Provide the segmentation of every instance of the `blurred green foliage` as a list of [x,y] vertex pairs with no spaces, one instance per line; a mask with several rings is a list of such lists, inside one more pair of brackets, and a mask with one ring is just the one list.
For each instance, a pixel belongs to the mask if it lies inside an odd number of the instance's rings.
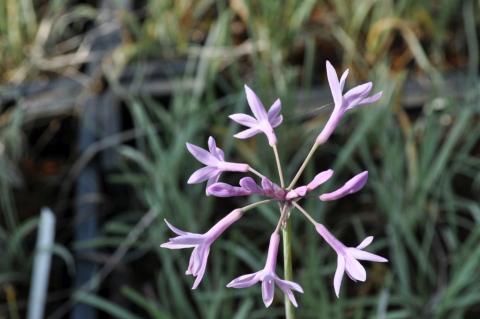
[[[372,80],[376,89],[385,91],[379,104],[348,114],[329,145],[321,148],[314,162],[307,168],[304,180],[331,166],[337,173],[336,185],[359,170],[368,169],[370,178],[365,189],[353,198],[329,205],[310,198],[304,206],[315,218],[327,224],[347,244],[356,243],[367,235],[377,236],[372,249],[390,259],[389,264],[367,265],[367,283],[344,282],[341,298],[335,299],[332,286],[336,257],[301,216],[294,213],[294,278],[306,291],[299,298],[298,318],[476,318],[480,313],[480,204],[477,199],[480,186],[479,65],[478,51],[479,5],[474,1],[373,1],[334,0],[326,1],[234,1],[150,1],[118,15],[125,32],[123,43],[112,54],[114,68],[102,70],[126,105],[139,133],[134,144],[114,147],[121,156],[121,171],[107,177],[111,183],[131,186],[136,192],[131,206],[105,220],[101,233],[90,245],[109,252],[127,243],[129,250],[117,266],[134,278],[118,291],[125,302],[117,302],[98,292],[72,292],[71,300],[91,305],[116,318],[283,318],[280,294],[270,309],[264,309],[258,288],[230,290],[224,285],[240,274],[262,268],[268,237],[278,218],[275,207],[262,207],[243,218],[213,246],[205,279],[196,291],[189,290],[192,280],[184,275],[190,253],[167,251],[158,247],[171,235],[163,222],[164,218],[191,232],[203,232],[230,209],[245,204],[235,199],[221,200],[204,197],[203,185],[186,186],[186,179],[198,165],[185,149],[186,141],[205,146],[208,135],[214,135],[230,159],[248,162],[272,178],[276,176],[273,155],[264,151],[266,142],[261,135],[244,142],[231,137],[238,129],[226,116],[247,109],[241,87],[248,82],[267,104],[279,95],[283,102],[285,122],[278,130],[280,155],[288,164],[284,172],[291,179],[329,113],[313,113],[303,105],[297,105],[299,92],[314,90],[325,81],[324,61],[328,58],[352,70],[350,81]],[[79,72],[80,65],[52,63],[82,49],[82,32],[96,17],[98,7],[52,0],[37,8],[33,1],[6,0],[0,6],[0,79],[18,84],[51,73]],[[0,129],[0,201],[3,219],[0,230],[0,285],[7,300],[0,306],[13,318],[19,315],[15,299],[6,297],[18,280],[27,284],[32,260],[23,239],[36,228],[36,217],[20,218],[13,194],[17,179],[15,162],[21,157],[22,114],[18,110]],[[169,99],[124,93],[114,78],[125,66],[152,59],[182,59],[187,69],[171,76],[176,84]],[[424,104],[413,111],[402,107],[411,74],[421,74],[433,82]],[[446,96],[449,69],[462,69],[463,91],[457,96]],[[154,212],[156,217],[134,243],[128,242],[128,236],[147,212]],[[69,251],[58,245],[56,253],[71,265]],[[94,288],[106,287],[106,278],[93,283]]]

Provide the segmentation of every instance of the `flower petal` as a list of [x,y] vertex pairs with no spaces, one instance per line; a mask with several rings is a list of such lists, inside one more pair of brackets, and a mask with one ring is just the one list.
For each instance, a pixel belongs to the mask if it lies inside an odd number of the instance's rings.
[[204,274],[205,274],[206,266],[208,260],[209,250],[209,246],[202,255],[202,258],[200,267],[194,276],[196,276],[196,279],[192,287],[193,290],[197,288],[203,278]]
[[372,88],[372,84],[373,83],[369,82],[355,87],[346,92],[344,96],[345,105],[345,109],[349,110],[359,105],[361,101],[367,97]]
[[164,220],[164,221],[169,229],[173,231],[175,234],[180,235],[186,235],[191,234],[191,233],[184,231],[181,230],[177,228],[171,224],[165,219]]
[[239,183],[241,187],[255,194],[263,194],[263,191],[257,184],[252,177],[245,177],[241,179]]
[[171,249],[173,250],[178,249],[193,248],[197,246],[194,244],[188,245],[176,244],[171,242],[167,242],[160,245],[161,248]]
[[316,175],[312,181],[307,185],[309,191],[313,190],[323,184],[331,178],[334,172],[332,169],[328,169],[328,170],[322,172]]
[[377,262],[387,262],[389,261],[385,258],[375,254],[355,248],[348,248],[348,251],[351,256],[359,260],[363,260]]
[[344,87],[346,80],[347,77],[349,73],[349,69],[346,69],[342,75],[340,79],[340,84],[339,82],[341,90],[343,92]]
[[370,245],[374,238],[373,236],[369,236],[365,238],[356,248],[358,249],[362,249]]
[[261,120],[267,120],[268,116],[266,111],[262,103],[258,97],[251,88],[246,85],[244,85],[246,95],[248,103],[252,112],[256,118],[260,121]]
[[282,291],[288,298],[292,304],[296,307],[298,307],[298,305],[294,295],[292,291],[287,286],[283,285],[278,281],[277,282],[278,285]]
[[250,138],[251,137],[261,132],[262,131],[256,128],[249,128],[234,135],[235,138],[244,139]]
[[254,285],[259,281],[258,277],[257,272],[240,276],[236,278],[229,283],[228,282],[227,287],[232,288],[246,288]]
[[270,121],[270,123],[273,129],[274,128],[275,128],[279,126],[283,121],[283,117],[284,116],[280,115],[276,117]]
[[274,120],[280,116],[281,109],[282,107],[280,99],[277,99],[273,104],[268,111],[268,120],[270,123]]
[[339,297],[339,293],[341,286],[341,284],[345,270],[345,260],[343,256],[339,255],[337,255],[337,266],[336,271],[334,277],[334,288],[337,298]]
[[301,293],[304,293],[303,289],[298,283],[291,281],[285,280],[278,278],[276,280],[277,284],[281,289],[282,287],[282,286],[288,289],[294,290]]
[[383,92],[381,91],[376,93],[375,94],[365,98],[360,101],[357,105],[357,106],[369,104],[377,102],[382,96],[383,94]]
[[223,161],[223,151],[221,151],[221,149],[217,147],[215,139],[211,136],[210,136],[208,140],[208,141],[209,152],[219,161]]
[[266,307],[268,308],[271,304],[273,300],[274,294],[274,279],[270,276],[266,276],[263,281],[262,284],[262,298]]
[[362,282],[366,280],[366,273],[365,269],[354,257],[347,254],[345,257],[345,262],[346,270],[350,276],[354,279]]
[[215,183],[208,187],[208,193],[211,195],[218,197],[229,197],[242,196],[246,196],[251,194],[251,192],[247,190],[242,187],[237,187],[230,185],[226,183]]
[[325,201],[337,200],[341,198],[359,191],[365,184],[368,178],[368,170],[358,174],[345,183],[343,186],[332,192],[323,194],[319,196],[320,200]]
[[327,77],[328,81],[332,95],[334,100],[335,106],[340,106],[342,103],[343,98],[342,93],[341,87],[339,82],[337,74],[334,68],[328,60],[326,61]]
[[189,178],[187,182],[189,184],[193,184],[200,183],[213,177],[217,175],[219,175],[220,172],[216,168],[208,166],[199,169],[194,172]]
[[218,173],[211,177],[207,180],[206,189],[205,187],[206,196],[210,196],[209,191],[208,193],[208,188],[215,183],[217,183],[220,177],[221,173],[219,171]]
[[214,166],[217,164],[218,160],[211,154],[205,150],[195,145],[186,142],[187,148],[192,155],[199,161],[205,165],[210,166]]
[[245,126],[249,127],[253,127],[257,125],[257,120],[253,117],[249,115],[240,113],[236,113],[236,114],[229,115],[229,118],[238,123]]

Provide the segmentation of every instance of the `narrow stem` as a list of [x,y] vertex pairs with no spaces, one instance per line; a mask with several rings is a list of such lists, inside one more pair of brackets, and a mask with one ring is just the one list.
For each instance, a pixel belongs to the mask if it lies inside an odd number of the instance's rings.
[[296,174],[289,186],[288,185],[288,190],[289,190],[293,188],[303,172],[306,166],[315,152],[319,145],[320,144],[314,143],[307,156],[299,169]]
[[256,175],[261,178],[265,177],[264,176],[256,170],[249,166],[248,170],[252,173]]
[[[291,237],[291,222],[288,217],[285,221],[285,225],[282,230],[282,234],[284,265],[284,279],[289,281],[293,281],[292,264],[292,260]],[[285,313],[286,319],[294,319],[295,317],[294,311],[294,307],[286,295],[285,298]],[[289,212],[286,210],[286,215],[287,217]]]
[[295,202],[293,202],[293,205],[309,220],[312,224],[316,225],[317,223],[305,209]]
[[280,180],[281,187],[284,188],[285,184],[284,183],[283,173],[282,169],[278,152],[276,145],[273,145],[272,147],[274,152],[276,163]]
[[281,214],[278,222],[274,231],[276,233],[278,233],[285,218],[286,208],[288,206],[284,205],[283,207],[280,207],[280,210]]
[[264,200],[256,202],[240,208],[238,209],[241,210],[243,212],[245,212],[258,206],[269,202],[273,200],[271,199],[266,199],[268,200]]

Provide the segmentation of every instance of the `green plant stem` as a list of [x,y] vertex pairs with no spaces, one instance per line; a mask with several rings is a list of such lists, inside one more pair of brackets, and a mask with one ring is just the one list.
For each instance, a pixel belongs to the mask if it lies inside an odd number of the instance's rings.
[[[293,281],[292,268],[291,236],[291,229],[289,219],[289,209],[286,204],[280,210],[281,214],[279,222],[275,231],[278,231],[279,227],[283,224],[282,233],[283,253],[284,261],[284,279],[289,281]],[[286,294],[284,298],[285,310],[285,319],[295,319],[294,308],[288,297]],[[274,144],[273,149],[281,185],[283,189],[285,186],[281,164],[276,146]]]
[[240,208],[241,211],[244,212],[245,212],[260,205],[267,203],[273,200],[269,199],[266,199],[268,200],[264,200],[256,202]]
[[[290,211],[286,211],[285,215],[286,217],[283,229],[282,230],[282,236],[284,264],[284,279],[289,281],[293,281],[292,266],[292,260],[291,237],[291,223],[288,217]],[[285,294],[284,300],[285,306],[285,317],[288,319],[295,319],[294,308],[292,304]]]
[[261,173],[249,166],[248,170],[252,173],[256,175],[261,178],[265,177],[261,174]]
[[274,153],[279,176],[280,180],[281,187],[284,188],[285,186],[283,175],[283,173],[282,169],[278,152],[276,145],[275,145],[273,146],[272,146]]
[[315,152],[319,145],[320,144],[314,143],[307,156],[299,169],[296,174],[292,181],[288,187],[288,191],[289,190],[293,188],[303,172],[306,166]]

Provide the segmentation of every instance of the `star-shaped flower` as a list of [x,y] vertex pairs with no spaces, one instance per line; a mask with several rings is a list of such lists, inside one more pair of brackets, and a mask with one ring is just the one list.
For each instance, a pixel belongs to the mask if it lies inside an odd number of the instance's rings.
[[191,255],[188,268],[186,272],[187,275],[191,275],[196,278],[194,283],[192,289],[196,289],[204,276],[205,271],[211,244],[229,227],[240,218],[243,214],[241,210],[237,209],[230,213],[214,225],[210,230],[203,234],[192,233],[183,231],[173,226],[166,219],[165,222],[168,226],[178,237],[170,238],[168,242],[161,245],[162,248],[173,249],[194,248]]
[[245,89],[247,100],[254,117],[246,114],[233,114],[229,116],[232,120],[247,127],[247,129],[234,135],[234,137],[241,139],[249,138],[261,132],[263,132],[267,137],[270,146],[276,145],[277,141],[275,133],[273,129],[281,124],[283,120],[281,113],[281,103],[279,99],[276,100],[267,113],[262,103],[256,94],[245,84]]
[[359,85],[351,89],[344,94],[342,93],[344,88],[345,82],[349,72],[348,69],[344,72],[339,80],[336,71],[327,59],[326,64],[328,81],[334,101],[334,109],[330,117],[322,131],[316,139],[316,144],[322,144],[326,142],[331,135],[342,118],[347,111],[361,105],[373,103],[379,100],[382,96],[382,92],[379,92],[373,95],[368,96],[372,88],[372,83],[370,82]]
[[317,231],[334,250],[337,254],[337,266],[334,278],[334,289],[337,297],[339,297],[339,293],[343,276],[345,272],[354,281],[366,281],[366,272],[364,267],[360,264],[358,260],[364,260],[378,262],[387,262],[389,261],[385,258],[363,250],[366,247],[373,241],[373,235],[366,238],[356,247],[347,247],[333,236],[323,224],[317,223],[315,227]]
[[202,182],[208,179],[207,183],[206,194],[209,195],[208,190],[208,186],[218,181],[221,173],[226,171],[235,172],[246,172],[250,169],[248,164],[228,162],[224,160],[224,152],[216,146],[215,138],[209,137],[208,141],[209,151],[189,143],[186,144],[189,151],[197,160],[206,165],[205,167],[199,169],[192,174],[188,180],[187,184],[193,184]]
[[270,306],[274,297],[274,286],[277,285],[289,299],[295,307],[298,307],[295,297],[292,290],[303,293],[302,287],[298,284],[294,282],[280,279],[276,274],[275,271],[278,249],[280,238],[279,233],[273,233],[271,236],[270,241],[266,264],[264,268],[257,272],[240,276],[229,283],[226,287],[235,288],[246,288],[254,285],[259,282],[262,282],[262,298],[266,307]]

